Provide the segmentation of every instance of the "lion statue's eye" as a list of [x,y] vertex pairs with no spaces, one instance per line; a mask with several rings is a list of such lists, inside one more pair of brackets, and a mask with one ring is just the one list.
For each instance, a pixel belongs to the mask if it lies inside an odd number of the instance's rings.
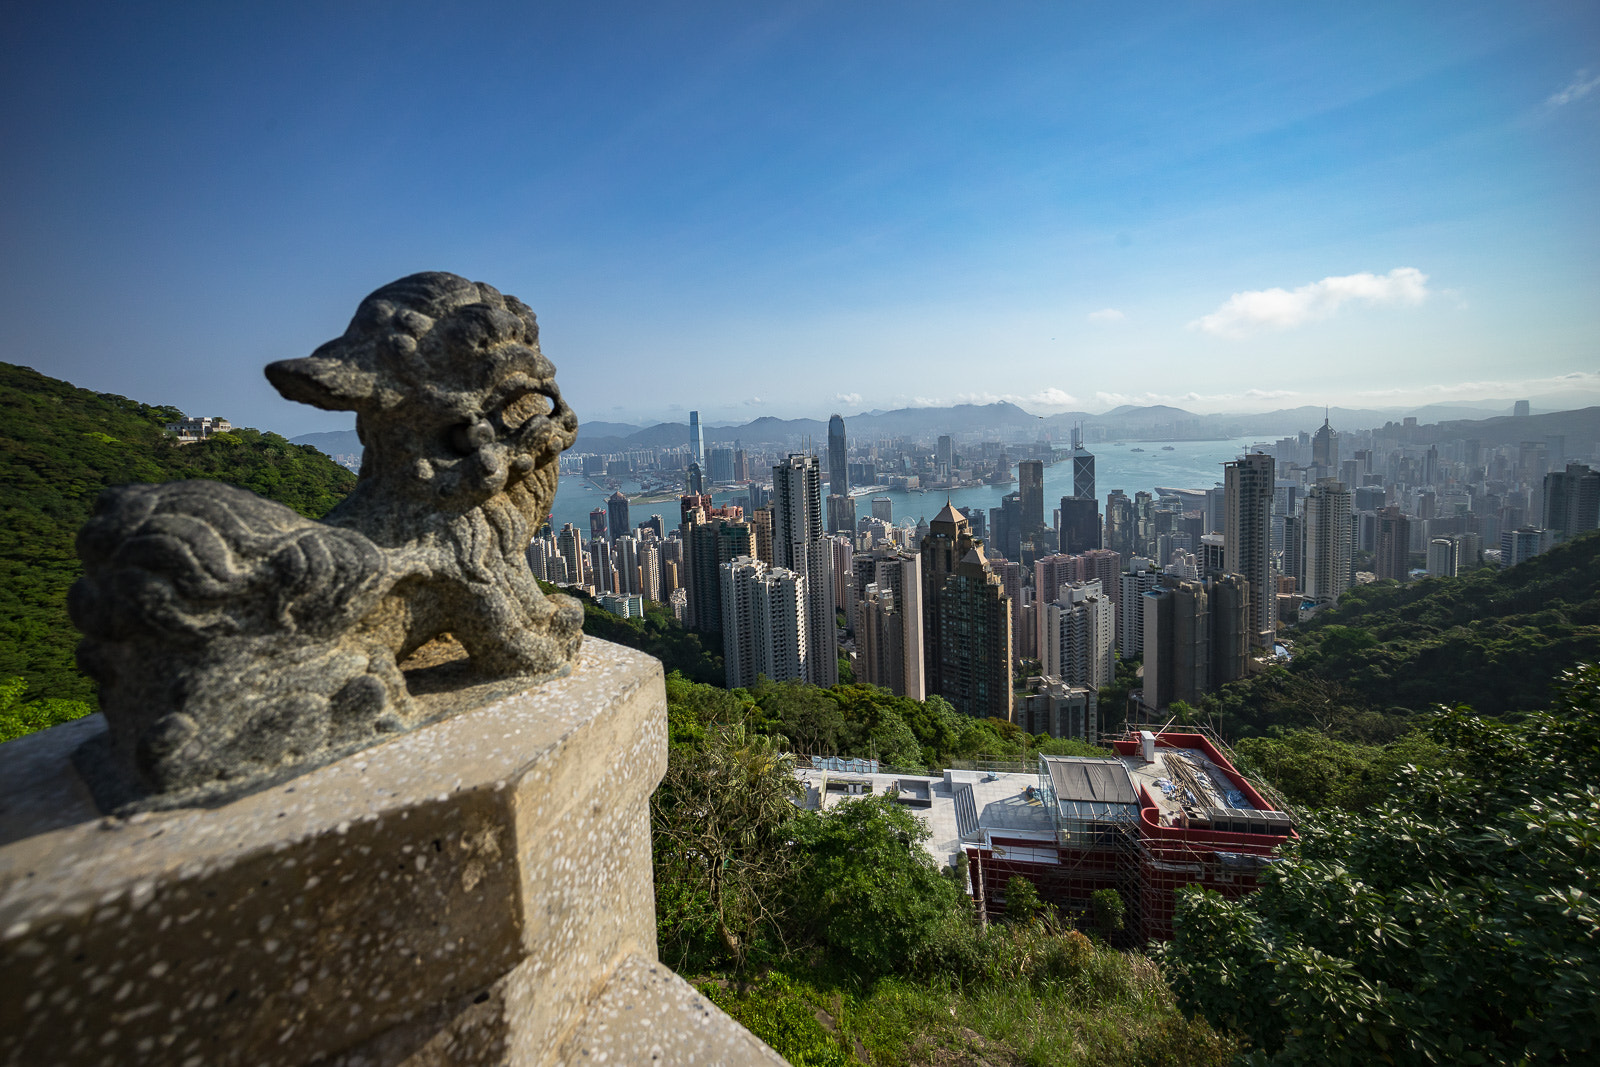
[[474,452],[493,441],[495,436],[493,427],[486,421],[479,419],[453,427],[450,436],[450,442],[455,451],[464,455]]
[[508,430],[514,430],[533,418],[547,416],[551,413],[551,404],[547,397],[537,392],[527,392],[517,397],[505,406],[501,413],[501,420]]

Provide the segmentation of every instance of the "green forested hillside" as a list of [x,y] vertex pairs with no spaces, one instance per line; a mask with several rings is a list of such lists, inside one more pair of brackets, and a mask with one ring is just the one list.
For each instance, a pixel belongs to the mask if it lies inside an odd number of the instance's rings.
[[73,541],[101,489],[118,484],[208,477],[245,488],[317,518],[353,488],[355,476],[311,447],[293,445],[278,435],[244,428],[199,444],[180,446],[167,439],[162,424],[182,416],[178,409],[85,390],[25,367],[0,363],[0,680],[24,678],[22,701],[93,701],[94,684],[77,670],[72,656],[78,635],[66,615],[66,592],[80,572]]
[[1338,605],[1291,631],[1296,647],[1293,662],[1227,687],[1206,701],[1205,710],[1230,737],[1250,737],[1278,728],[1312,727],[1349,740],[1384,743],[1406,730],[1409,717],[1441,705],[1469,704],[1484,715],[1514,716],[1551,706],[1553,680],[1576,663],[1600,660],[1600,531],[1577,538],[1516,567],[1502,570],[1487,567],[1457,578],[1429,578],[1403,585],[1385,581],[1351,590]]

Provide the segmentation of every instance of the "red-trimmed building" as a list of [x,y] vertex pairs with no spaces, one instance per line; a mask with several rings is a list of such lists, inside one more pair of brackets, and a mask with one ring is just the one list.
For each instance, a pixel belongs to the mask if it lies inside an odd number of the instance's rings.
[[1041,897],[1075,920],[1087,924],[1091,895],[1099,889],[1115,889],[1123,899],[1127,916],[1125,938],[1134,943],[1171,939],[1175,891],[1196,883],[1235,899],[1256,888],[1258,872],[1273,860],[1273,850],[1294,833],[1292,818],[1235,769],[1218,743],[1201,733],[1144,730],[1112,743],[1116,756],[1101,758],[1041,756],[1035,796],[1049,816],[1030,827],[975,827],[962,835],[972,896],[984,917],[1004,917],[1006,882],[1018,875],[1034,883]]

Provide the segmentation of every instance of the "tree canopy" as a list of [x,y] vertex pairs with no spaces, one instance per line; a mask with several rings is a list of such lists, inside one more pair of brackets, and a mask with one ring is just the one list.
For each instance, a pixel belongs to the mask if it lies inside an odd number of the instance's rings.
[[1422,732],[1449,756],[1448,766],[1426,770],[1408,764],[1394,769],[1386,798],[1363,813],[1325,809],[1304,814],[1299,839],[1262,877],[1260,891],[1237,902],[1190,889],[1180,894],[1175,939],[1163,954],[1164,967],[1182,1006],[1249,1038],[1253,1063],[1296,1064],[1576,1062],[1600,1052],[1600,712],[1600,668],[1585,666],[1565,675],[1556,707],[1511,724],[1456,708],[1428,720]]

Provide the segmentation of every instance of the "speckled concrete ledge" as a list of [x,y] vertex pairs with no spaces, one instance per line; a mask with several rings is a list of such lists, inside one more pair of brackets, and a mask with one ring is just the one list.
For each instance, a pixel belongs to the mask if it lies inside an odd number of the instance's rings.
[[707,1067],[711,1065],[783,1065],[785,1061],[665,965],[640,957],[630,957],[620,965],[560,1058],[563,1064],[651,1064],[667,1067]]
[[[221,807],[101,818],[69,763],[71,748],[104,725],[96,716],[0,746],[0,1064],[347,1065],[543,1064],[561,1062],[579,1033],[590,1033],[636,966],[670,975],[655,962],[648,803],[665,763],[665,691],[658,660],[589,638],[572,675],[502,698]],[[607,1037],[608,1063],[634,1062],[636,1047]],[[633,999],[661,1009],[651,1026],[673,1030],[670,999]],[[697,1022],[682,1034],[692,1044],[707,1031]]]

